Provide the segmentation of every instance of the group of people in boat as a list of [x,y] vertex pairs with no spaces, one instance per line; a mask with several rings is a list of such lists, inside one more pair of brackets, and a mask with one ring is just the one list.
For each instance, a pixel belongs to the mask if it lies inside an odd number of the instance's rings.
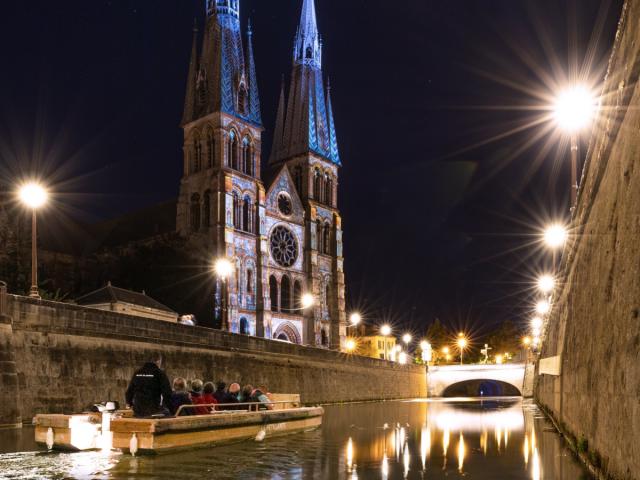
[[251,385],[247,385],[242,388],[239,383],[232,383],[227,387],[226,383],[222,381],[205,383],[199,379],[195,379],[190,382],[181,377],[175,378],[171,385],[167,375],[162,369],[162,358],[159,354],[135,373],[126,392],[126,402],[128,407],[132,408],[135,417],[142,418],[183,415],[206,415],[225,410],[239,410],[272,409],[274,406],[265,388],[255,388]]

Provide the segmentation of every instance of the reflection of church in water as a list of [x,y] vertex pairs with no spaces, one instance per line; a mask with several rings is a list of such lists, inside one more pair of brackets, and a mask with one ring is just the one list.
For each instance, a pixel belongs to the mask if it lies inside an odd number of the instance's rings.
[[[239,17],[240,0],[207,0],[207,17],[200,50],[195,32],[183,120],[184,138],[184,173],[181,183],[177,215],[177,230],[195,247],[206,248],[212,258],[225,256],[236,265],[229,283],[228,329],[233,332],[339,349],[344,342],[346,327],[342,232],[341,219],[337,207],[338,170],[341,166],[332,110],[329,85],[324,84],[322,72],[322,46],[317,26],[314,0],[303,0],[301,22],[295,37],[292,74],[288,97],[282,87],[270,159],[266,165],[261,164],[261,136],[263,129],[250,28],[244,46]],[[301,296],[312,293],[316,301],[312,308],[302,309]]]

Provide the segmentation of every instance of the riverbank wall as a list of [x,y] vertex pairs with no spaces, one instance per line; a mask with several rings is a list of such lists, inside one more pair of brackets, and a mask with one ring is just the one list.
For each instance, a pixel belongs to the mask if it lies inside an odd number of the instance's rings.
[[640,233],[640,49],[640,0],[629,0],[625,4],[603,91],[602,106],[596,120],[581,184],[578,203],[573,215],[571,235],[563,256],[559,290],[553,298],[554,307],[546,328],[536,381],[535,396],[539,403],[598,473],[599,478],[640,479]]
[[310,404],[426,397],[426,368],[415,365],[402,365],[327,350],[232,334],[215,330],[180,325],[65,304],[1,294],[4,304],[4,320],[0,325],[0,378],[11,388],[2,388],[0,396],[0,420],[5,426],[28,421],[37,413],[70,413],[80,411],[99,401],[116,400],[124,404],[124,393],[135,370],[159,351],[164,357],[164,368],[170,377],[198,378],[213,381],[222,380],[267,387],[270,391],[280,393],[300,393],[302,402]]

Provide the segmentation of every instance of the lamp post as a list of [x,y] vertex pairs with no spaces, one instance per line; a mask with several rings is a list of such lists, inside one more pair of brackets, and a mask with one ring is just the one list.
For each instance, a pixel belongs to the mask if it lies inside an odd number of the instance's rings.
[[464,350],[466,347],[468,343],[467,339],[463,337],[459,337],[457,341],[457,344],[459,348],[460,352],[460,365],[463,365],[463,356]]
[[354,336],[358,335],[357,334],[357,327],[362,321],[362,317],[359,313],[355,312],[350,315],[350,325],[353,329]]
[[229,301],[228,282],[229,277],[232,275],[234,266],[228,258],[219,258],[214,265],[214,270],[222,286],[222,293],[221,297],[222,307],[222,313],[221,330],[228,331],[229,327],[228,308]]
[[45,205],[48,198],[48,194],[44,187],[37,183],[29,183],[22,186],[19,190],[19,197],[22,203],[32,211],[32,242],[31,275],[31,286],[29,295],[30,297],[39,299],[40,297],[38,286],[37,251],[37,209]]
[[405,344],[408,352],[409,348],[409,344],[410,344],[412,340],[412,336],[408,333],[405,333],[402,338]]
[[574,85],[560,93],[556,99],[554,107],[554,117],[559,127],[570,136],[571,150],[571,208],[575,208],[577,202],[578,182],[578,138],[579,132],[585,128],[591,121],[596,111],[596,101],[594,97],[584,85]]
[[384,356],[385,360],[388,360],[388,354],[387,350],[388,338],[390,334],[391,336],[391,327],[388,325],[383,325],[380,330],[381,335],[384,337]]

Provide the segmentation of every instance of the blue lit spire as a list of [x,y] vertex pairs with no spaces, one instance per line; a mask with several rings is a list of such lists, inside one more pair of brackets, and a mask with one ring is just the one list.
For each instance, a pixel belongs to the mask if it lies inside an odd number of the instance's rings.
[[202,42],[202,47],[199,59],[194,46],[190,68],[183,125],[215,112],[222,112],[239,118],[258,126],[262,126],[260,104],[251,36],[249,31],[246,52],[243,45],[239,16],[240,0],[205,0],[207,16]]
[[315,0],[304,0],[301,16],[300,24],[297,32],[294,47],[294,64],[306,64],[320,69],[322,64],[322,47],[318,30],[315,6]]
[[[303,0],[301,22],[298,28],[294,44],[293,70],[286,111],[286,115],[278,114],[276,136],[270,162],[279,163],[300,155],[313,153],[339,166],[340,159],[330,99],[325,96],[322,68],[322,46],[318,29],[314,0]],[[281,123],[285,125],[282,137],[279,132]]]

